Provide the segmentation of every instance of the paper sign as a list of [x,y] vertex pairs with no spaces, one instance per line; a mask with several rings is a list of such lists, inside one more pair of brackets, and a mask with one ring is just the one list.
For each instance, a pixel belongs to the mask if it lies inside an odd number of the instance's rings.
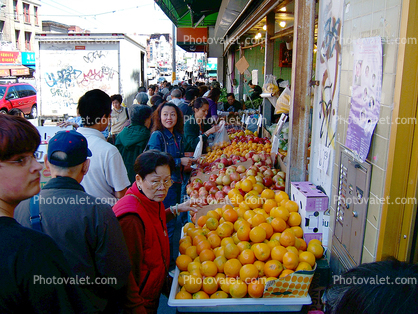
[[238,70],[241,73],[239,74],[244,74],[245,70],[247,70],[249,66],[249,64],[244,56],[243,57],[239,59],[237,63],[235,65]]
[[318,168],[326,173],[328,172],[329,162],[331,151],[331,149],[330,148],[323,145],[321,145],[319,153],[318,164]]
[[279,145],[279,138],[275,135],[274,134],[272,144],[271,153],[275,153],[276,154],[278,153]]
[[246,116],[247,115],[243,114],[241,119],[241,123],[245,124],[243,123],[245,123]]
[[258,71],[259,70],[255,69],[253,70],[252,71],[252,84],[254,85],[258,85]]
[[263,119],[262,115],[260,114],[257,122],[257,126],[260,127],[261,127],[262,123],[262,119]]
[[251,120],[251,116],[247,116],[245,123],[246,124],[248,125],[249,124]]

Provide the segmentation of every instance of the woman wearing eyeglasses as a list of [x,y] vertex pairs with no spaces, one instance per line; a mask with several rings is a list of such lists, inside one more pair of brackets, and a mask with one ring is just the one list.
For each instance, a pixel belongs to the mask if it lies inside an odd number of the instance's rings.
[[113,209],[119,220],[131,258],[132,268],[128,283],[127,296],[124,305],[126,313],[157,313],[160,294],[167,276],[170,258],[169,239],[166,225],[166,221],[170,220],[182,212],[197,211],[196,205],[190,200],[188,202],[165,208],[163,201],[173,183],[172,179],[172,173],[175,169],[174,159],[168,154],[153,149],[138,156],[135,162],[134,168],[136,175],[136,180],[126,193],[124,197],[116,203]]

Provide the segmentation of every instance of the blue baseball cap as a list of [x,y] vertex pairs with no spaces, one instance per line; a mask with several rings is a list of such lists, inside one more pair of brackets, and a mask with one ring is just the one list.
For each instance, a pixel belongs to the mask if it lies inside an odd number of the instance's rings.
[[[55,134],[55,136],[50,139],[48,143],[48,150],[47,157],[50,164],[58,166],[67,168],[79,165],[83,163],[87,158],[92,156],[92,154],[88,147],[87,139],[81,134],[73,130],[69,130],[65,131],[61,131]],[[67,158],[65,161],[53,159],[51,161],[51,157],[53,153],[59,151],[63,152],[67,154]]]

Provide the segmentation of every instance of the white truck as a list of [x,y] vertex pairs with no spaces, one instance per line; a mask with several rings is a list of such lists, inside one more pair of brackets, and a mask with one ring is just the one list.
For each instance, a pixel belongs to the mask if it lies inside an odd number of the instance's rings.
[[92,33],[41,33],[36,35],[36,73],[38,92],[39,115],[41,119],[67,116],[76,116],[78,99],[86,92],[93,89],[101,89],[110,95],[121,94],[126,105],[131,105],[139,87],[146,84],[145,70],[146,66],[146,48],[124,34]]

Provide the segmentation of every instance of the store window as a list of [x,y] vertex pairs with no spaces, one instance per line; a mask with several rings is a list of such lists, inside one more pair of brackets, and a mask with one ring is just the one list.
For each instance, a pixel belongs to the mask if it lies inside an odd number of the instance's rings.
[[38,12],[38,7],[34,6],[34,15],[35,25],[39,25]]
[[25,32],[25,47],[26,51],[31,51],[31,32]]
[[24,3],[23,6],[24,22],[26,23],[30,23],[30,8],[29,4]]
[[20,50],[20,32],[19,30],[15,30],[15,35],[16,49],[19,50]]
[[13,1],[14,18],[15,21],[19,21],[18,3],[18,1],[16,0]]

